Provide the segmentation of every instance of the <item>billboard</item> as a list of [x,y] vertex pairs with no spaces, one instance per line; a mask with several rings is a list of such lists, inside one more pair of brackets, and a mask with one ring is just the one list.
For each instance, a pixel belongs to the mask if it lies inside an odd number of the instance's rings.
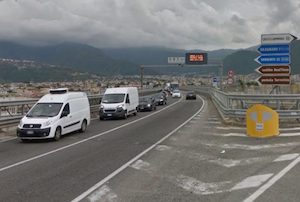
[[198,65],[207,64],[207,53],[186,53],[185,62],[186,64],[191,65]]

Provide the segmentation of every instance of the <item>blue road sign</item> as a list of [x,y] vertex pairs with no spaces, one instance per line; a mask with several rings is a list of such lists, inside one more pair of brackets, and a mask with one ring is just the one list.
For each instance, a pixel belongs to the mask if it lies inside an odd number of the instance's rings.
[[289,54],[290,52],[290,48],[289,44],[263,44],[265,45],[261,45],[258,49],[258,53],[259,52],[262,54]]
[[258,57],[254,60],[257,62],[262,65],[267,65],[282,64],[286,65],[290,64],[290,55],[262,55]]

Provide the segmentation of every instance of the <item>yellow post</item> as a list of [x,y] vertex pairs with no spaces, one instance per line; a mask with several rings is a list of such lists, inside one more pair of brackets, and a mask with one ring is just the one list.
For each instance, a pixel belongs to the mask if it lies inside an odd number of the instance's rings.
[[265,137],[278,136],[279,134],[279,116],[277,112],[268,107],[261,104],[256,104],[247,110],[246,118],[247,126],[247,134],[252,137]]

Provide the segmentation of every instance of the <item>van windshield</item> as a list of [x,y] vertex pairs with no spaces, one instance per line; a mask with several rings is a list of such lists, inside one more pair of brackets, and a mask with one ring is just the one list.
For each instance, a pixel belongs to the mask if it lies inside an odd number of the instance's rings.
[[53,117],[58,115],[63,104],[64,103],[37,103],[29,112],[26,116],[27,117]]
[[124,101],[125,94],[104,94],[103,98],[102,99],[102,103],[120,103]]

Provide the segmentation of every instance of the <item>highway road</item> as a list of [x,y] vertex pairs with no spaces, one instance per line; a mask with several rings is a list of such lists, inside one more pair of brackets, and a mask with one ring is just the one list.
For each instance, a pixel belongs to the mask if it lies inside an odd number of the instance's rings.
[[135,116],[130,117],[126,120],[109,120],[105,121],[93,120],[86,133],[75,133],[65,136],[59,142],[49,141],[34,141],[27,143],[21,143],[16,139],[0,143],[0,201],[70,201],[135,157],[161,139],[187,120],[199,110],[202,105],[201,101],[192,103],[188,105],[182,100],[170,98],[168,105],[159,107],[153,112],[142,112]]
[[283,129],[280,137],[262,139],[250,138],[245,135],[245,128],[224,125],[216,109],[209,99],[198,97],[198,100],[170,99],[167,106],[161,106],[154,112],[142,112],[125,120],[110,120],[104,121],[94,120],[85,134],[75,133],[65,136],[59,142],[49,141],[34,141],[27,143],[20,143],[16,139],[0,143],[0,201],[109,201],[137,201],[229,201],[299,201],[300,195],[298,190],[300,165],[300,136],[296,129]]

